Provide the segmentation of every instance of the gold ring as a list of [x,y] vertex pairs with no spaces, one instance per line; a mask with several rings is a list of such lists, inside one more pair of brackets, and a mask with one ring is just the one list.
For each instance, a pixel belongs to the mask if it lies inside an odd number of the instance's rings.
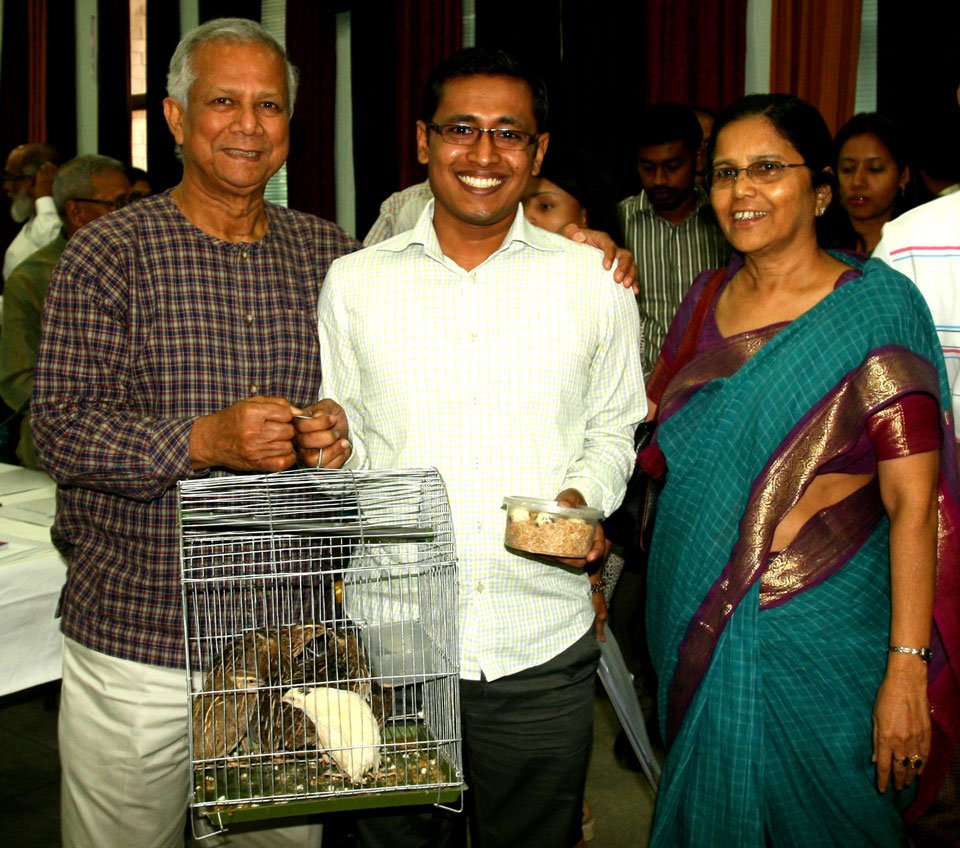
[[910,763],[913,769],[918,770],[923,766],[924,762],[923,758],[919,755],[914,755],[910,757]]
[[905,768],[909,766],[911,762],[911,758],[907,756],[901,757],[894,755],[893,758],[893,762],[897,765],[899,765]]

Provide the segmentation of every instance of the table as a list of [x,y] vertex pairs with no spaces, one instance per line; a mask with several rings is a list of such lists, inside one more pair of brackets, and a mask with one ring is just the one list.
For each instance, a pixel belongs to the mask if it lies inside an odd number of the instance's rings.
[[51,503],[55,493],[55,484],[46,474],[0,463],[0,540],[12,543],[0,551],[0,696],[61,678],[62,642],[55,611],[66,572],[66,563],[50,542],[49,526],[52,521]]

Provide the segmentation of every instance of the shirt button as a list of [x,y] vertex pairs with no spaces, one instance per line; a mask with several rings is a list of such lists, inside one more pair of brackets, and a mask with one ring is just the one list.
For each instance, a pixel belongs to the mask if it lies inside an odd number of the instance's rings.
[[253,323],[254,317],[252,313],[248,312],[243,315],[243,319],[245,323],[249,325]]
[[483,527],[482,523],[478,522],[476,525],[476,530],[478,533],[482,532]]
[[477,583],[475,589],[476,587],[476,592],[479,594],[483,594],[484,590],[484,584],[482,583]]
[[240,258],[241,260],[245,260],[247,259],[248,255],[247,251],[242,251],[240,254]]
[[255,384],[250,384],[248,388],[249,388],[249,393],[250,395],[254,395],[258,394],[258,389],[259,387]]

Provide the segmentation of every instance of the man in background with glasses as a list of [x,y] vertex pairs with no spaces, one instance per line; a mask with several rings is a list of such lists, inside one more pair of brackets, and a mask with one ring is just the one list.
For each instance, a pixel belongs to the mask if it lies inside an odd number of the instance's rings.
[[62,216],[63,225],[51,241],[16,266],[5,282],[3,331],[0,335],[0,397],[14,411],[23,412],[17,454],[22,465],[29,468],[41,468],[33,443],[28,406],[33,387],[35,366],[40,341],[42,312],[50,276],[68,241],[81,226],[126,204],[130,188],[123,163],[105,156],[87,155],[72,159],[58,171],[52,186],[52,196],[58,216]]
[[61,222],[52,198],[52,184],[57,171],[56,161],[59,156],[55,148],[43,141],[20,145],[12,150],[7,158],[3,180],[3,187],[11,201],[11,215],[14,221],[24,225],[6,250],[3,267],[3,280],[7,280],[15,267],[34,252],[54,239],[60,231]]
[[[460,707],[474,848],[502,845],[571,848],[580,842],[583,794],[592,736],[594,679],[600,655],[594,623],[605,544],[601,530],[586,558],[548,562],[504,548],[503,496],[522,495],[612,511],[622,499],[633,461],[633,433],[646,411],[639,357],[639,322],[632,296],[601,268],[598,252],[527,223],[520,204],[530,177],[537,174],[549,141],[545,85],[503,52],[473,48],[451,56],[435,69],[425,85],[422,118],[416,125],[419,161],[427,165],[433,198],[410,231],[332,263],[318,305],[324,394],[342,404],[351,425],[354,454],[345,467],[380,469],[435,466],[445,478],[455,524],[460,568],[459,613]],[[363,848],[453,844],[430,814],[363,816],[357,826]],[[299,421],[304,462],[316,461],[310,422]]]

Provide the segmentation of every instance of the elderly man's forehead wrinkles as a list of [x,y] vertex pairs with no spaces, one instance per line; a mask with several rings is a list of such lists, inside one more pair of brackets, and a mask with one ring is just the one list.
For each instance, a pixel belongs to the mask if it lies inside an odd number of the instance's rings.
[[[236,100],[249,95],[245,89],[219,84],[215,81],[210,81],[206,83],[201,79],[194,87],[196,91],[201,91],[205,97],[225,97]],[[286,105],[287,96],[285,89],[266,89],[253,93],[252,98],[257,101],[272,101]]]

